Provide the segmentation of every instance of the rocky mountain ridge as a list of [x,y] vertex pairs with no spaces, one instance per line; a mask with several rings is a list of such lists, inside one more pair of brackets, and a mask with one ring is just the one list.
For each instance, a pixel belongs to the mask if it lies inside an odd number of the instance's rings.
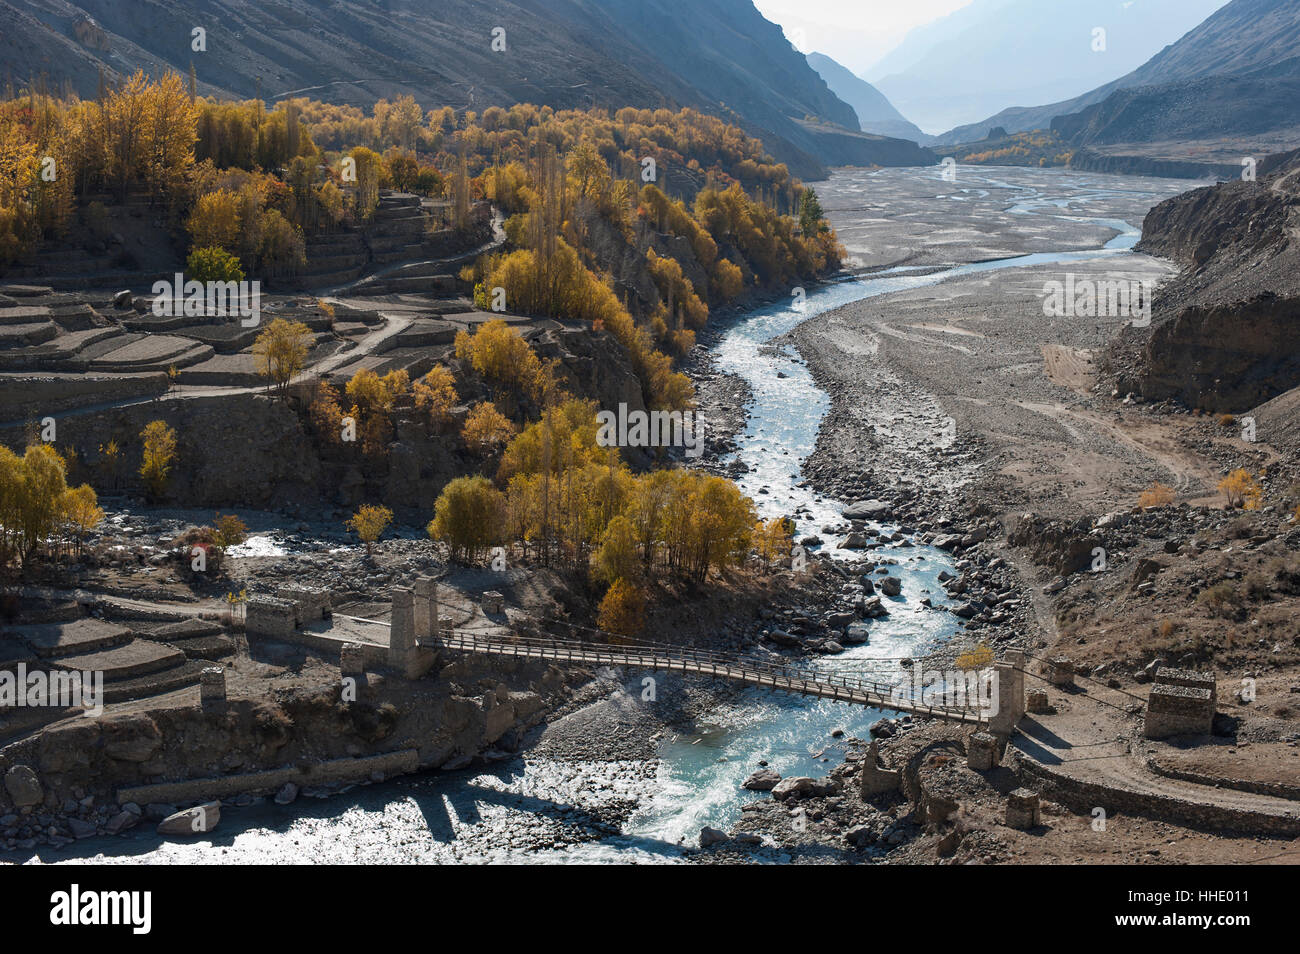
[[1181,137],[1195,138],[1208,128],[1213,139],[1229,134],[1247,136],[1296,125],[1300,117],[1291,105],[1295,102],[1292,82],[1300,75],[1300,7],[1289,0],[1234,0],[1131,73],[1081,95],[1045,106],[1009,108],[980,122],[957,127],[935,138],[937,143],[950,144],[983,139],[990,128],[1001,126],[1012,132],[1051,127],[1069,130],[1077,147],[1099,142],[1149,142]]
[[408,93],[426,107],[446,105],[471,110],[529,102],[560,108],[694,107],[740,124],[802,178],[820,178],[829,162],[899,164],[916,158],[888,140],[831,138],[828,158],[824,132],[802,122],[810,117],[855,132],[860,128],[852,107],[837,98],[774,24],[763,18],[748,0],[698,0],[686,10],[669,0],[492,0],[442,0],[434,6],[415,0],[275,0],[271,3],[217,0],[0,0],[0,66],[16,86],[44,75],[53,89],[71,88],[84,96],[96,95],[100,82],[141,70],[157,75],[170,68],[185,74],[193,63],[200,93],[276,100],[295,95],[361,106]]

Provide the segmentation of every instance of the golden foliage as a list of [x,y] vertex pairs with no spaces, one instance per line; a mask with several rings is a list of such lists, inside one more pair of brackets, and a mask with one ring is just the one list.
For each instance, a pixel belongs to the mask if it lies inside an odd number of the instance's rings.
[[388,507],[374,505],[362,505],[354,515],[345,522],[346,527],[356,532],[366,547],[367,555],[373,554],[373,546],[391,522],[393,515]]
[[292,322],[277,317],[260,333],[254,343],[253,352],[258,372],[283,391],[296,374],[302,370],[312,340],[312,333],[306,325],[300,322]]
[[52,446],[38,443],[30,445],[20,458],[6,447],[0,446],[0,556],[5,564],[16,557],[26,564],[56,529],[64,516],[67,502],[66,466],[63,459]]
[[1241,467],[1232,471],[1218,483],[1217,489],[1226,496],[1228,507],[1240,507],[1247,510],[1258,510],[1263,498],[1263,489],[1249,472]]
[[527,397],[537,404],[542,405],[555,396],[557,390],[552,363],[542,362],[531,347],[504,320],[492,319],[479,326],[473,334],[463,331],[458,332],[455,339],[455,353],[457,358],[469,362],[472,368],[498,390]]
[[227,189],[221,189],[200,196],[186,224],[195,248],[221,248],[234,254],[239,249],[241,217],[243,202],[236,193]]
[[323,378],[318,383],[315,395],[308,409],[308,416],[314,430],[319,437],[330,443],[339,444],[342,440],[342,422],[343,414],[339,404],[339,392]]
[[1144,508],[1151,507],[1166,507],[1172,504],[1175,498],[1175,492],[1173,488],[1159,482],[1155,482],[1139,495],[1137,505]]
[[635,637],[641,633],[645,625],[645,595],[641,588],[622,579],[618,579],[610,587],[600,604],[597,621],[598,627],[610,633],[627,637]]
[[140,434],[143,443],[142,462],[139,473],[144,480],[151,495],[156,498],[160,497],[165,489],[168,476],[176,457],[177,439],[176,431],[161,420],[156,420],[147,424]]
[[770,569],[774,562],[783,562],[792,550],[793,521],[787,517],[778,517],[767,521],[757,521],[754,527],[755,550],[764,569]]
[[441,365],[436,365],[420,380],[414,383],[413,389],[416,408],[426,413],[434,427],[440,429],[445,426],[451,417],[451,413],[458,399],[454,376],[449,370]]
[[516,429],[513,423],[496,409],[492,402],[481,402],[471,409],[462,430],[462,436],[468,448],[476,454],[485,455],[492,453],[507,442],[513,435]]
[[968,672],[987,668],[993,664],[995,657],[994,650],[982,641],[976,647],[958,655],[955,661],[957,669]]
[[503,530],[506,519],[505,497],[483,476],[455,478],[444,487],[435,505],[435,518],[428,524],[427,531],[431,538],[444,541],[449,545],[454,560],[475,560],[485,548],[499,544],[504,539]]
[[247,539],[248,529],[245,523],[237,515],[217,513],[214,528],[214,543],[223,550],[242,544]]

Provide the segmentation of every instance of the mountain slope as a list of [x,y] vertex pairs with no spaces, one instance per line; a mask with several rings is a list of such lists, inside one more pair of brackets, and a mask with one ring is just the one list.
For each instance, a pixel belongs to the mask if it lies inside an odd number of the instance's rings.
[[1300,5],[1292,0],[1233,0],[1175,42],[1126,75],[1077,97],[1043,106],[1007,109],[978,123],[955,128],[935,138],[942,143],[966,142],[983,138],[989,128],[1001,126],[1012,132],[1049,127],[1055,117],[1077,113],[1101,103],[1120,90],[1173,84],[1220,75],[1252,75],[1261,80],[1300,76]]
[[[749,0],[695,0],[689,7],[667,0],[325,0],[0,0],[0,69],[19,83],[44,73],[56,89],[64,80],[83,95],[95,95],[101,67],[110,78],[141,68],[155,74],[168,67],[184,72],[193,61],[201,92],[244,97],[302,95],[361,106],[409,92],[424,106],[445,105],[475,109],[526,101],[557,107],[695,107],[739,123],[800,175],[815,178],[824,171],[822,153],[840,158],[844,143],[832,142],[808,118],[857,131],[856,116]],[[907,153],[898,144],[857,137],[849,148],[855,162],[895,164]],[[191,31],[197,26],[206,29],[207,51],[191,51]],[[505,29],[506,50],[492,49],[493,29]]]
[[962,11],[964,27],[941,37],[905,70],[873,79],[873,84],[921,128],[937,132],[1014,105],[1059,100],[1083,94],[1143,64],[1155,52],[1201,22],[1226,0],[1046,0],[978,0]]
[[878,90],[832,58],[820,53],[807,54],[808,62],[827,84],[834,94],[854,109],[861,129],[867,132],[908,139],[921,143],[929,139],[919,128],[905,118]]

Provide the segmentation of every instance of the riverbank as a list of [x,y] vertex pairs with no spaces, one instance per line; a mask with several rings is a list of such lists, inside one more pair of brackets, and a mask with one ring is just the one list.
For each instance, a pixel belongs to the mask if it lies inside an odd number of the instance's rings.
[[[1261,667],[1287,682],[1295,635],[1268,623],[1290,584],[1269,582],[1264,562],[1280,567],[1287,530],[1265,515],[1235,533],[1261,549],[1229,576],[1255,574],[1268,602],[1251,625],[1271,627],[1259,644],[1271,657],[1239,651],[1226,658],[1188,600],[1216,577],[1214,551],[1240,549],[1214,486],[1227,468],[1249,460],[1270,466],[1268,484],[1276,494],[1288,484],[1269,448],[1245,448],[1208,422],[1123,400],[1099,382],[1093,360],[1125,321],[1120,317],[1081,320],[1045,318],[1041,302],[1045,283],[1065,278],[1158,283],[1174,267],[1146,256],[1102,252],[1049,263],[1028,259],[1014,271],[957,273],[938,285],[855,302],[812,318],[787,336],[833,403],[805,471],[827,493],[873,496],[908,515],[941,514],[959,528],[984,520],[990,525],[989,539],[962,551],[962,559],[987,567],[994,559],[1011,570],[1014,595],[1029,611],[1006,642],[1029,649],[1031,660],[1068,652],[1079,673],[1102,678],[1085,684],[1089,698],[1068,706],[1052,730],[1076,739],[1103,714],[1108,738],[1141,735],[1140,719],[1123,718],[1147,672],[1175,657],[1179,665],[1256,675]],[[865,861],[889,845],[888,861],[1066,862],[1253,861],[1278,852],[1277,841],[1196,831],[1133,813],[1111,822],[1110,837],[1096,838],[1089,820],[1048,802],[1046,838],[1027,838],[1000,823],[1006,792],[996,777],[964,769],[965,745],[946,727],[930,725],[910,734],[911,747],[883,741],[884,764],[906,770],[916,745],[932,747],[931,762],[962,811],[955,821],[908,814],[912,830],[900,829],[896,804],[868,804],[848,791],[782,806],[773,801],[747,813],[737,829],[790,840],[791,816],[829,820],[829,826],[812,824],[797,839],[827,849],[860,843]],[[1161,193],[1158,183],[1147,196],[1111,177],[1063,177],[1056,199],[1024,198],[1041,184],[1007,172],[1021,192],[998,195],[998,201],[1052,218],[1060,248],[1092,245],[1096,220],[1128,221],[1130,232],[1105,239],[1112,248],[1130,245],[1145,206]],[[1256,749],[1237,785],[1267,784],[1283,766],[1295,767],[1296,728],[1285,696],[1260,711],[1238,714],[1237,740]],[[850,220],[831,218],[856,248],[884,262],[914,260],[914,236],[856,210]],[[1132,510],[1140,493],[1157,480],[1170,483],[1195,510],[1183,520],[1139,513],[1125,533],[1126,514],[1090,532],[1102,515]],[[1157,804],[1165,784],[1127,769],[1099,779]],[[1025,256],[1040,252],[1040,227],[998,232],[1008,250]],[[830,209],[851,209],[861,184],[832,182],[822,199]],[[1150,578],[1168,565],[1160,547],[1193,562],[1177,579]],[[958,237],[956,256],[983,252],[987,246]],[[1189,754],[1158,742],[1159,758],[1182,760]],[[1110,757],[1116,767],[1130,763],[1129,747],[1122,743]],[[1083,579],[1099,552],[1103,572],[1087,584]],[[1180,794],[1214,804],[1213,790]],[[1138,587],[1149,606],[1134,606],[1132,588]]]

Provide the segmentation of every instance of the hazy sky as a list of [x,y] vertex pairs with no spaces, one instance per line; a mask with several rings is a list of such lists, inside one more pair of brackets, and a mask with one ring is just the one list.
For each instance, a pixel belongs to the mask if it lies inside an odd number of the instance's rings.
[[788,36],[802,52],[822,52],[834,58],[860,75],[898,44],[910,29],[936,19],[969,4],[972,0],[755,0],[755,6],[770,20],[782,26]]

